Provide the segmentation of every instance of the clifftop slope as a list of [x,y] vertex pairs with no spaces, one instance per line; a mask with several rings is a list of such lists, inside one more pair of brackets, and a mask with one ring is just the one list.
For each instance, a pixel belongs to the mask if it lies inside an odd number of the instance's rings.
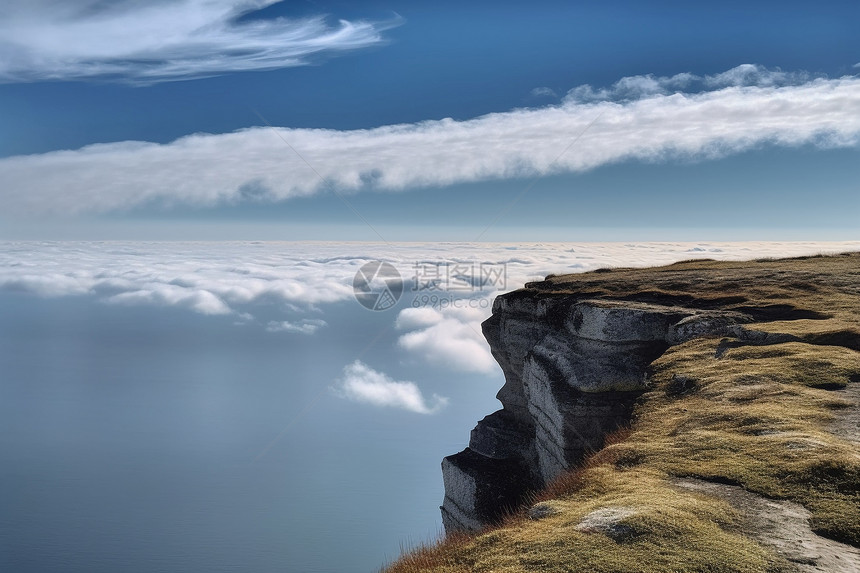
[[548,278],[498,298],[483,330],[507,379],[498,396],[504,408],[480,421],[467,449],[443,461],[446,494],[442,509],[448,540],[406,555],[387,571],[860,571],[860,315],[860,252],[838,256],[744,262],[692,261],[651,269],[614,269]]

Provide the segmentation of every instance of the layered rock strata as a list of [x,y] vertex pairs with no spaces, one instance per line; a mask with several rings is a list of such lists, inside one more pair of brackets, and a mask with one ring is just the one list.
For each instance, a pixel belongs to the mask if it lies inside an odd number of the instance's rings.
[[581,462],[587,453],[602,448],[606,435],[628,421],[635,401],[648,386],[647,367],[669,347],[702,335],[728,333],[755,319],[751,314],[735,310],[696,308],[692,306],[594,298],[578,294],[548,293],[525,289],[496,298],[492,316],[481,326],[494,356],[504,371],[505,383],[497,395],[503,408],[480,421],[472,432],[468,448],[444,459],[442,464],[445,494],[441,509],[445,530],[475,531],[499,520],[505,512],[518,506],[526,494],[545,485],[560,474]]

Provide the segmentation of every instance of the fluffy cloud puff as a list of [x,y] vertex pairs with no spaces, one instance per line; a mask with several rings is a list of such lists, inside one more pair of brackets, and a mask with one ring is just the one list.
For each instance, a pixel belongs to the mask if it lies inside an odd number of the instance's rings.
[[433,394],[431,401],[426,400],[417,386],[413,382],[395,381],[385,374],[374,370],[362,362],[357,360],[344,368],[343,376],[333,389],[336,394],[346,399],[375,406],[401,409],[422,414],[433,414],[445,406],[448,402],[447,398]]
[[381,31],[398,23],[349,22],[342,20],[333,27],[321,17],[298,19],[241,19],[246,15],[276,3],[281,0],[164,0],[157,2],[104,2],[93,0],[52,1],[48,0],[5,0],[0,8],[0,41],[4,55],[0,65],[0,82],[22,82],[100,78],[139,84],[203,77],[237,71],[268,70],[303,65],[313,56],[346,51],[382,43]]
[[481,333],[481,322],[486,318],[488,313],[478,308],[447,308],[439,310],[431,308],[407,308],[399,313],[396,323],[397,327],[403,329],[414,329],[399,337],[398,345],[413,355],[434,365],[458,371],[486,373],[494,372],[498,366],[492,356],[488,345]]
[[569,91],[564,99],[569,102],[607,101],[629,101],[659,95],[667,95],[675,93],[699,93],[704,91],[732,87],[743,87],[747,86],[768,87],[797,86],[811,81],[813,77],[807,72],[787,72],[780,69],[768,69],[762,66],[753,64],[743,64],[719,74],[703,76],[687,73],[682,73],[667,77],[655,76],[651,74],[627,77],[621,79],[609,87],[596,89],[589,85],[580,86]]
[[679,88],[692,81],[689,73],[661,79],[643,75],[623,80],[604,94],[587,87],[571,93],[561,105],[491,114],[467,121],[447,119],[350,131],[257,127],[219,135],[193,134],[167,144],[130,141],[90,145],[79,149],[0,159],[1,199],[7,213],[75,213],[126,210],[137,206],[182,204],[208,206],[246,201],[278,201],[335,188],[343,191],[372,190],[404,190],[476,181],[580,171],[623,160],[663,161],[679,157],[709,158],[740,152],[762,144],[789,146],[812,144],[824,147],[855,146],[860,136],[860,77],[803,81],[783,72],[743,66],[711,78],[697,79],[703,91],[685,94]]

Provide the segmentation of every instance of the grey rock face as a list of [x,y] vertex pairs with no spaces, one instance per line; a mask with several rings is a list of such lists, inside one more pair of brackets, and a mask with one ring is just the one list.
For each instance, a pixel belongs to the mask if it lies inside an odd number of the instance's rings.
[[519,458],[496,459],[481,455],[467,448],[461,452],[445,458],[442,463],[445,497],[441,508],[444,528],[449,532],[455,530],[477,531],[487,525],[495,522],[509,512],[517,508],[523,500],[526,493],[535,486],[528,467]]
[[505,383],[497,395],[504,408],[482,419],[472,432],[468,449],[444,459],[442,466],[445,491],[442,514],[446,531],[463,530],[476,531],[498,520],[505,512],[516,507],[529,491],[539,488],[577,464],[590,452],[602,449],[606,435],[628,421],[636,398],[648,388],[647,367],[670,346],[701,336],[729,334],[751,320],[749,316],[737,312],[702,310],[629,301],[579,299],[574,295],[541,294],[528,291],[516,291],[496,298],[492,315],[481,327],[505,376]]
[[626,422],[629,418],[635,400],[641,392],[581,392],[537,368],[532,368],[524,385],[529,402],[529,412],[535,424],[534,445],[537,457],[536,473],[541,483],[546,484],[569,468],[573,467],[584,458],[587,453],[602,449],[604,436]]
[[530,424],[521,424],[519,419],[508,410],[499,410],[483,418],[472,431],[469,447],[472,451],[487,457],[497,459],[505,459],[522,457],[522,453],[528,449],[534,438],[534,427]]

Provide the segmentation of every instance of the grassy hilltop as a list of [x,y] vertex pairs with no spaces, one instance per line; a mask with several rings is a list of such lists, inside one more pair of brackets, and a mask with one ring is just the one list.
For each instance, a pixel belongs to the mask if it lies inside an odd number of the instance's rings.
[[413,550],[385,569],[387,573],[521,572],[798,571],[856,571],[860,560],[860,324],[860,252],[842,255],[745,262],[692,261],[651,269],[608,269],[582,274],[555,276],[527,285],[521,294],[539,297],[571,295],[702,308],[737,309],[756,318],[736,336],[700,338],[669,348],[649,369],[650,389],[639,399],[630,426],[616,433],[602,450],[593,453],[580,468],[565,475],[498,526],[475,535],[454,535],[434,546]]

